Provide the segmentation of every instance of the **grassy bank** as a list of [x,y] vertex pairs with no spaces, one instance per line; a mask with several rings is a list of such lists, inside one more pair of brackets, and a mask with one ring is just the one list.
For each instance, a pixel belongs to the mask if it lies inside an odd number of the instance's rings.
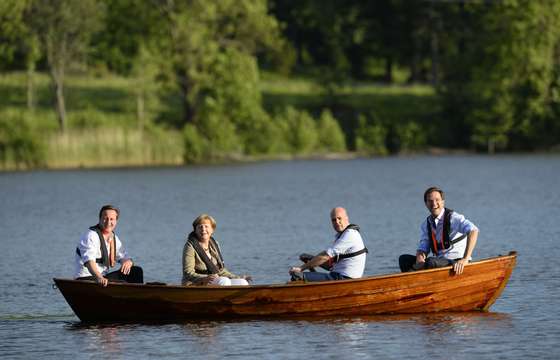
[[64,134],[51,134],[47,142],[47,167],[53,168],[98,167],[131,166],[177,165],[182,164],[182,139],[178,131],[169,131],[159,134],[152,133],[135,129],[117,128],[99,128],[87,130],[71,130]]
[[[6,170],[42,167],[51,168],[173,165],[183,163],[184,141],[181,128],[177,125],[178,95],[172,92],[160,97],[151,96],[147,101],[144,121],[140,123],[136,115],[136,99],[135,84],[131,79],[115,76],[94,77],[88,76],[67,76],[65,91],[67,108],[67,130],[65,134],[60,133],[54,109],[50,80],[46,74],[39,73],[34,76],[34,109],[27,109],[26,87],[27,79],[25,73],[9,73],[0,76],[0,169]],[[409,128],[408,124],[428,124],[437,110],[435,94],[430,86],[388,86],[370,83],[355,83],[342,87],[331,93],[325,93],[322,87],[313,80],[304,78],[290,79],[263,73],[261,84],[264,108],[271,113],[289,106],[317,115],[324,109],[330,109],[344,131],[350,151],[355,150],[356,132],[360,125],[360,117],[367,117],[370,123],[383,125],[387,129],[401,132]],[[285,158],[283,154],[270,154],[269,158]],[[33,150],[38,154],[35,158],[28,156]],[[385,130],[385,138],[390,137]],[[20,146],[15,151],[14,144]]]
[[422,148],[426,147],[431,143],[437,143],[437,129],[439,118],[439,105],[434,88],[428,85],[415,84],[411,85],[400,84],[394,85],[366,82],[354,82],[338,88],[332,93],[328,93],[312,79],[287,79],[271,74],[264,74],[261,87],[265,109],[270,111],[287,106],[294,106],[318,115],[324,108],[329,108],[345,132],[348,148],[352,151],[357,151],[356,139],[360,126],[360,118],[364,118],[368,124],[382,127],[384,132],[384,141],[388,147],[390,152],[396,152],[419,149],[407,149],[405,143],[411,140],[406,138],[411,126],[420,129],[421,134],[414,135],[414,141]]
[[[26,140],[30,145],[26,148],[18,150],[11,148],[4,149],[0,165],[2,170],[25,169],[38,167],[57,168],[127,166],[172,165],[182,164],[183,146],[180,130],[169,129],[154,122],[155,114],[160,110],[157,103],[153,104],[147,109],[144,124],[139,124],[136,114],[136,101],[133,82],[125,78],[116,77],[98,78],[75,76],[68,77],[65,90],[68,128],[65,133],[60,133],[55,112],[52,106],[53,100],[48,76],[39,73],[34,77],[35,97],[35,107],[31,110],[27,108],[26,87],[26,76],[22,73],[11,73],[0,76],[0,124],[4,125],[1,129],[0,139],[10,137],[17,143]],[[39,147],[39,159],[27,159],[30,146]]]

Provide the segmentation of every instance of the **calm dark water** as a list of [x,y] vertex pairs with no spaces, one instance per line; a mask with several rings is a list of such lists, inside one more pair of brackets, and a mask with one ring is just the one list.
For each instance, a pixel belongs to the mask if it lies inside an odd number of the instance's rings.
[[[556,263],[560,256],[560,156],[535,155],[529,156],[480,156],[410,157],[360,160],[275,162],[244,165],[159,169],[45,171],[0,174],[0,242],[3,256],[0,264],[0,358],[9,358],[208,358],[296,358],[315,353],[320,358],[350,357],[463,359],[482,358],[524,359],[529,358],[557,358],[555,349],[560,340],[560,270]],[[286,282],[288,267],[297,264],[297,253],[321,251],[331,238],[329,209],[338,205],[348,208],[351,221],[361,225],[369,250],[366,274],[397,272],[397,255],[415,250],[421,221],[427,216],[422,201],[423,190],[434,183],[447,190],[446,205],[466,215],[482,229],[474,255],[475,259],[518,251],[520,260],[506,289],[488,313],[270,321],[206,322],[89,326],[81,325],[59,292],[51,287],[53,277],[72,276],[74,247],[82,231],[96,222],[98,209],[104,203],[117,204],[122,210],[118,231],[136,262],[144,267],[146,281],[181,282],[181,249],[193,219],[201,212],[211,213],[218,221],[217,235],[230,271],[252,274],[258,284]]]

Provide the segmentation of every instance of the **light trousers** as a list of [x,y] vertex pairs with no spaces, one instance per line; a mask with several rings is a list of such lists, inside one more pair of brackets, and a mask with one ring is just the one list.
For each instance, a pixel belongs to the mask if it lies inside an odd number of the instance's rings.
[[236,278],[232,279],[225,277],[222,276],[217,278],[210,282],[211,285],[232,286],[230,285],[249,285],[249,283],[244,279],[240,278]]

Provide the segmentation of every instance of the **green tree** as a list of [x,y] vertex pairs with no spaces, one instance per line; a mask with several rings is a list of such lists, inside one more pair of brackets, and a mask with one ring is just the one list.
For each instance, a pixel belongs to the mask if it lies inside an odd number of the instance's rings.
[[23,32],[25,32],[25,25],[23,19],[23,14],[27,5],[26,1],[16,0],[6,0],[4,1],[0,1],[0,58],[3,63],[8,63],[12,60],[18,45],[18,41],[21,37]]
[[105,13],[103,20],[103,29],[93,34],[91,41],[91,55],[89,59],[93,66],[102,70],[106,69],[125,76],[130,74],[134,67],[138,55],[142,47],[149,48],[152,41],[157,42],[163,35],[163,19],[158,10],[158,4],[162,1],[152,0],[141,1],[137,0],[98,0],[104,5]]
[[[168,59],[168,77],[174,80],[181,92],[181,100],[183,104],[183,123],[196,122],[201,105],[206,103],[204,98],[215,95],[209,89],[219,89],[223,76],[214,76],[213,70],[223,65],[225,56],[233,55],[238,57],[245,55],[254,58],[256,52],[259,47],[278,47],[280,43],[278,25],[275,19],[267,14],[266,0],[226,0],[214,1],[190,0],[179,2],[169,0],[160,2],[159,8],[166,24],[166,37],[159,42],[162,54]],[[246,95],[240,90],[231,96],[240,99]]]
[[369,155],[386,155],[388,151],[385,144],[386,140],[387,132],[386,128],[381,124],[375,121],[370,116],[369,118],[362,114],[359,116],[358,123],[358,127],[356,131],[356,149],[359,153],[363,153]]
[[242,144],[236,132],[235,127],[228,119],[224,119],[211,112],[208,116],[201,117],[201,121],[195,125],[190,123],[185,125],[183,132],[185,148],[184,159],[186,163],[218,162],[233,158],[239,157],[242,151]]
[[89,40],[94,32],[100,28],[103,14],[103,5],[95,0],[33,0],[33,17],[30,25],[40,40],[46,56],[56,98],[56,108],[60,129],[63,133],[66,128],[66,109],[64,93],[64,82],[67,69],[69,65],[85,56],[88,50]]
[[316,124],[314,120],[308,112],[296,110],[294,107],[289,106],[275,116],[274,120],[279,126],[282,132],[284,140],[287,145],[287,149],[294,154],[308,154],[314,152],[317,148],[319,139]]
[[[284,1],[277,0],[273,2],[271,8],[276,17],[286,25],[283,31],[285,36],[292,41],[296,50],[297,64],[321,79],[327,89],[334,87],[348,79],[352,70],[352,64],[348,54],[349,48],[363,49],[367,47],[367,32],[361,20],[360,15],[363,8],[358,1],[342,2],[334,0],[318,1],[314,0]],[[353,58],[358,58],[361,54],[355,53]]]
[[39,59],[40,55],[39,42],[36,34],[31,27],[32,11],[31,0],[7,0],[0,2],[0,58],[5,63],[10,63],[14,58],[14,53],[19,53],[23,58],[27,74],[27,103],[28,109],[33,109],[34,105],[34,85],[33,80],[36,63]]
[[471,2],[458,7],[454,23],[460,25],[455,35],[457,45],[446,49],[444,65],[444,82],[440,89],[446,111],[445,116],[459,132],[450,137],[460,142],[462,137],[476,146],[485,147],[489,153],[501,148],[527,148],[531,146],[529,142],[534,122],[543,117],[549,108],[551,86],[554,80],[555,49],[558,43],[560,33],[557,25],[560,18],[560,2],[518,1],[510,0],[495,2]]
[[45,145],[39,133],[33,127],[27,115],[17,111],[6,111],[0,119],[0,160],[4,168],[9,167],[21,168],[26,169],[43,166],[45,163],[45,154],[46,152]]
[[318,145],[319,149],[324,151],[339,152],[346,151],[345,137],[339,124],[332,114],[329,110],[323,110],[319,119],[317,127],[318,129]]
[[134,92],[136,96],[136,113],[139,129],[143,130],[147,121],[147,113],[151,110],[146,108],[156,102],[157,84],[156,79],[159,73],[159,66],[157,57],[151,53],[146,46],[141,45],[134,59],[131,61],[132,67],[129,75],[133,79],[132,83]]

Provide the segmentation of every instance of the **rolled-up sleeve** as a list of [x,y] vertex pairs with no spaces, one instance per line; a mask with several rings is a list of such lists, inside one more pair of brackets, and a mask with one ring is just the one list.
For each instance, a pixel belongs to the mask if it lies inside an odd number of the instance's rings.
[[465,218],[465,216],[461,214],[453,213],[453,215],[452,220],[451,218],[452,223],[451,225],[452,229],[456,229],[457,232],[464,234],[469,234],[471,231],[478,230],[477,226],[469,220]]
[[349,231],[347,231],[336,241],[334,243],[331,247],[327,248],[325,252],[326,252],[329,257],[335,257],[338,255],[346,253],[352,244],[350,237],[348,235]]
[[100,244],[98,235],[94,231],[89,231],[81,237],[78,247],[80,254],[81,260],[84,264],[91,260],[95,260],[101,256],[100,251]]

